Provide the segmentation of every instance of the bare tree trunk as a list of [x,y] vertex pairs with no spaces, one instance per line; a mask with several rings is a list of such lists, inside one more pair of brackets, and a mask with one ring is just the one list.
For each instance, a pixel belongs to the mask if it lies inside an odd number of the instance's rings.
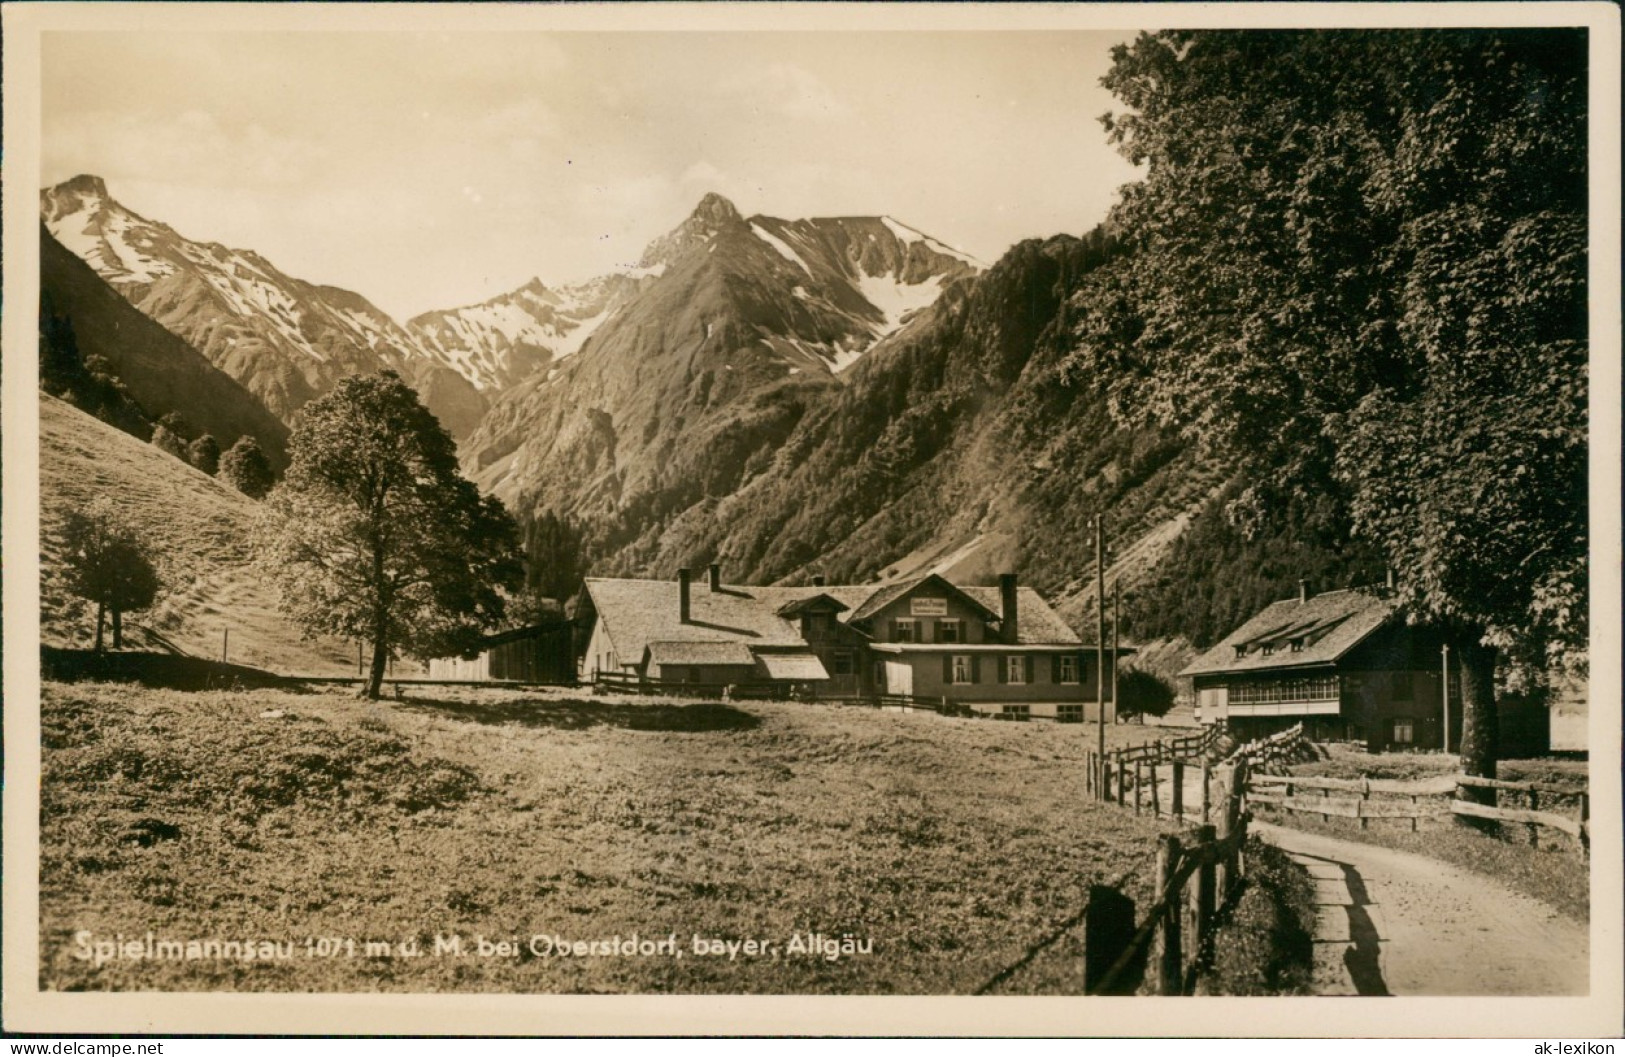
[[122,612],[119,608],[114,608],[111,613],[112,633],[112,645],[115,650],[122,648],[122,622],[121,620]]
[[388,651],[385,633],[381,625],[374,631],[372,657],[368,680],[363,691],[363,696],[376,701],[381,695],[381,686],[386,670]]
[[[1464,772],[1469,775],[1488,778],[1496,778],[1498,757],[1498,715],[1494,689],[1494,674],[1497,652],[1495,648],[1485,646],[1468,636],[1459,645],[1463,724],[1460,746],[1461,761]],[[1496,790],[1464,786],[1456,793],[1461,799],[1493,806],[1496,802]],[[1487,820],[1466,819],[1478,829],[1494,830],[1496,824]]]
[[106,606],[102,603],[98,601],[97,608],[97,618],[94,647],[94,651],[98,653],[103,652],[103,634],[106,612]]

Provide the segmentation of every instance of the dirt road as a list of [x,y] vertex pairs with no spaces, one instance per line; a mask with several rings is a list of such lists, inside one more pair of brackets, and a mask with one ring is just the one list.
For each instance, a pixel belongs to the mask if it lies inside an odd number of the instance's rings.
[[1486,876],[1421,856],[1255,821],[1250,828],[1306,866],[1315,881],[1318,909],[1315,943],[1316,993],[1375,995],[1568,995],[1588,993],[1589,942],[1587,926]]

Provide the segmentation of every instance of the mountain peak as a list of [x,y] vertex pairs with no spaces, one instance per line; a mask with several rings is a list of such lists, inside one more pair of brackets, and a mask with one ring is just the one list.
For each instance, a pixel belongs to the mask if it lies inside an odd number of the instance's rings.
[[91,174],[79,174],[59,184],[53,190],[65,192],[94,195],[104,198],[109,197],[105,181],[101,177]]
[[692,214],[691,218],[717,223],[742,220],[741,214],[730,200],[715,192],[710,192],[703,197]]

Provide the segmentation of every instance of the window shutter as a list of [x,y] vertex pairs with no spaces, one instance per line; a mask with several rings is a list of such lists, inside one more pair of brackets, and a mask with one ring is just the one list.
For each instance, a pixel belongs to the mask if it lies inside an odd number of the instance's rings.
[[1030,654],[1025,656],[1024,661],[1024,681],[1028,684],[1034,683],[1034,657]]
[[973,683],[980,683],[981,679],[981,656],[973,654],[971,661],[972,666],[971,671]]
[[1052,655],[1051,676],[1051,683],[1058,684],[1062,682],[1061,661],[1061,655]]
[[930,643],[934,642],[936,638],[935,631],[935,621],[930,621],[920,620],[921,634],[921,641],[924,643]]
[[998,669],[998,682],[1003,683],[1008,683],[1008,661],[1004,655],[999,655],[996,662]]
[[953,683],[953,659],[951,655],[944,655],[943,660],[943,682],[945,686]]

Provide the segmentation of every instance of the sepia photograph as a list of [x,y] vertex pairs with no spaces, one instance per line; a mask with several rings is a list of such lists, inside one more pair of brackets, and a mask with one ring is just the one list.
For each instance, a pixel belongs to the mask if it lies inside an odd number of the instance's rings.
[[1610,5],[1123,6],[1010,4],[150,5],[5,5],[5,969],[8,1030],[472,1032],[468,1009],[500,1010],[478,1033],[1258,1035],[1617,1034],[1621,1026],[1618,10]]

